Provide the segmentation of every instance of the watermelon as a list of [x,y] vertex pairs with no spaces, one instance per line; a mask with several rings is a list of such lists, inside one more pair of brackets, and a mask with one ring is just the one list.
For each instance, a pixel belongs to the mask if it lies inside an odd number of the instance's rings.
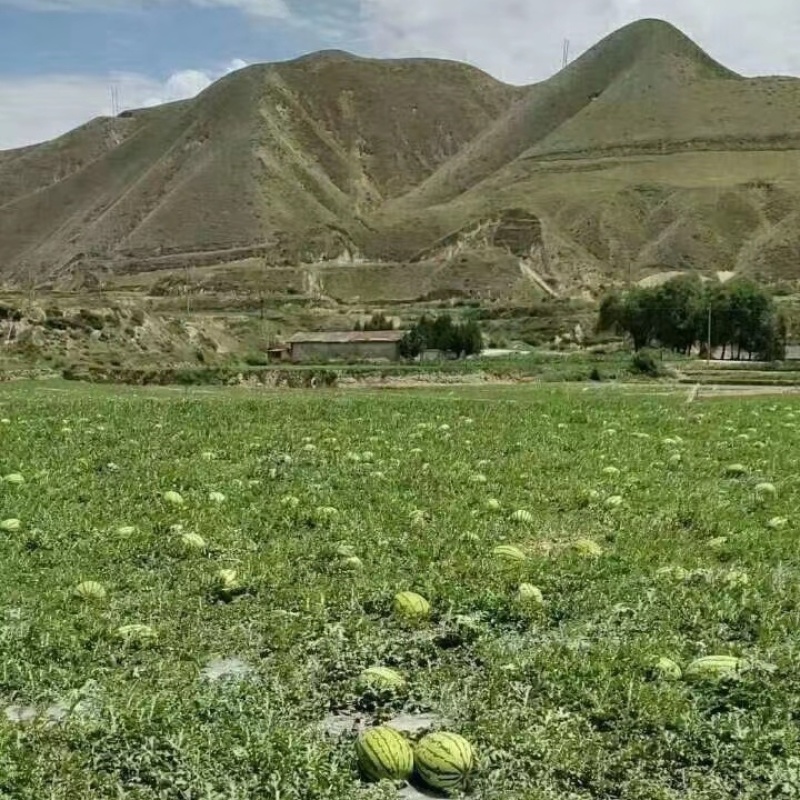
[[499,545],[493,549],[493,556],[497,559],[509,563],[518,563],[526,560],[526,556],[518,547],[511,545]]
[[19,519],[11,518],[12,519],[7,519],[0,522],[0,531],[9,532],[16,532],[20,530],[21,526],[21,522]]
[[402,688],[406,682],[405,678],[398,672],[388,667],[376,666],[365,669],[362,673],[359,678],[360,685],[366,688],[382,690],[394,690]]
[[526,524],[532,524],[534,521],[533,515],[529,511],[521,509],[514,512],[511,516],[511,520],[515,522]]
[[25,480],[22,474],[18,473],[12,473],[3,477],[3,481],[10,484],[17,485],[23,484]]
[[93,581],[84,581],[76,586],[75,591],[76,596],[84,600],[100,600],[105,598],[106,594],[106,590],[99,582]]
[[601,546],[591,539],[580,539],[573,543],[573,550],[582,556],[589,557],[597,557],[602,555],[603,553]]
[[724,547],[728,543],[728,538],[724,536],[712,538],[707,544],[708,548],[714,550],[718,550]]
[[145,624],[137,623],[120,626],[116,631],[116,636],[126,642],[133,642],[142,643],[152,640],[156,638],[156,632],[152,627]]
[[315,509],[315,516],[319,521],[332,520],[339,516],[340,511],[336,508],[331,506],[323,506]]
[[181,542],[184,548],[188,550],[199,551],[205,551],[207,548],[207,542],[198,534],[190,532],[182,535],[181,538]]
[[414,765],[414,756],[411,746],[401,734],[392,728],[382,726],[365,731],[359,735],[355,747],[358,764],[363,775],[369,780],[378,781],[382,780],[405,781],[412,776]]
[[520,602],[539,605],[543,603],[543,596],[541,590],[534,585],[527,583],[523,583],[519,585],[517,592],[517,600]]
[[456,791],[463,787],[475,767],[475,755],[471,744],[460,735],[449,732],[436,732],[424,736],[419,742],[414,752],[414,756],[417,773],[424,784],[438,791],[448,793]]
[[340,566],[342,570],[356,572],[363,570],[364,566],[362,560],[357,556],[349,556],[340,560]]
[[396,615],[406,619],[422,619],[427,618],[430,614],[430,604],[425,598],[414,592],[408,591],[404,591],[395,595],[393,606],[394,611]]
[[180,506],[184,505],[184,500],[181,495],[177,492],[173,491],[168,491],[164,493],[163,498],[166,502],[173,505]]
[[241,583],[237,571],[232,569],[220,569],[216,574],[211,587],[211,593],[214,598],[225,602],[229,602],[243,594],[248,590]]
[[748,664],[746,660],[732,656],[718,655],[712,655],[696,659],[688,666],[685,672],[687,678],[703,679],[712,680],[736,676],[747,668]]
[[228,589],[235,588],[238,584],[238,575],[236,571],[231,569],[220,569],[217,574],[217,580],[222,587]]
[[668,680],[679,680],[682,676],[682,671],[679,665],[673,660],[667,657],[660,657],[654,665],[655,672],[661,677]]

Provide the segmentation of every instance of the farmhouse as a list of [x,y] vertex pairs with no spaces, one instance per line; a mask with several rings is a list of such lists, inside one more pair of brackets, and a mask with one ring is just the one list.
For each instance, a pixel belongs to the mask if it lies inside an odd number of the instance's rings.
[[307,332],[297,333],[288,340],[292,362],[322,362],[335,360],[354,361],[380,360],[397,361],[400,357],[399,346],[405,332],[396,330],[388,331],[348,331],[326,332]]

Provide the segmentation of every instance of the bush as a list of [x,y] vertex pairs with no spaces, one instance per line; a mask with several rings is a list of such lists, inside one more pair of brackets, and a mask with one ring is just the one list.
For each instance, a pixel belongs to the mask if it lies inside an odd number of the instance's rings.
[[653,351],[647,349],[643,349],[636,352],[632,358],[631,363],[631,371],[635,374],[646,375],[652,377],[657,377],[663,374],[663,368],[659,359]]
[[266,353],[252,352],[245,355],[243,359],[244,364],[248,366],[258,367],[261,366],[268,366],[270,363],[269,355]]

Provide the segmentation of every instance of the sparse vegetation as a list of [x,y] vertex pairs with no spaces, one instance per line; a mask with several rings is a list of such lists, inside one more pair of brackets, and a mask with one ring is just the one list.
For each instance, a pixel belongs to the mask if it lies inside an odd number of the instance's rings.
[[375,312],[366,322],[357,321],[354,327],[355,331],[389,331],[395,328],[395,323],[382,312]]

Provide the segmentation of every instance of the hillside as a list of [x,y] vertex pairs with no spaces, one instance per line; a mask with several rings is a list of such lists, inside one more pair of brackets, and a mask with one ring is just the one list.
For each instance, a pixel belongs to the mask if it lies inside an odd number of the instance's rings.
[[[393,287],[372,292],[387,299],[452,291],[491,297],[515,292],[521,279],[545,295],[592,295],[608,285],[673,270],[738,271],[789,284],[800,279],[795,257],[800,247],[800,79],[742,77],[719,64],[671,25],[646,19],[615,32],[550,79],[530,87],[508,87],[469,66],[434,60],[379,61],[328,51],[286,63],[251,67],[224,78],[194,100],[95,121],[52,143],[0,154],[0,272],[7,281],[55,280],[70,285],[89,276],[179,271],[189,265],[218,271],[221,264],[250,262],[299,272],[295,283],[336,286],[329,293],[344,301],[391,274]],[[348,264],[361,276],[347,279]]]
[[292,264],[303,258],[342,254],[353,234],[366,228],[365,216],[383,201],[416,185],[494,119],[518,93],[471,67],[440,61],[381,62],[335,53],[322,53],[285,64],[252,66],[222,79],[193,101],[123,114],[121,119],[97,120],[54,142],[4,155],[0,162],[0,240],[5,278],[52,277],[108,266],[129,271],[165,255],[211,253],[224,261],[232,250],[237,256],[266,253],[274,263]]

